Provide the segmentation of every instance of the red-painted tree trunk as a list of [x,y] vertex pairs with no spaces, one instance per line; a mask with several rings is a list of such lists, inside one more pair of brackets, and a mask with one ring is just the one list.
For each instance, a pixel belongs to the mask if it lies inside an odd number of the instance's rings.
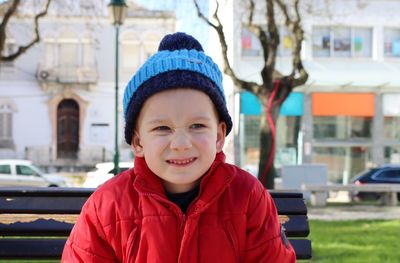
[[262,184],[268,189],[274,189],[274,179],[276,176],[276,172],[274,164],[274,160],[276,151],[276,125],[279,114],[280,107],[284,100],[290,92],[291,88],[289,85],[284,85],[279,80],[273,83],[273,90],[269,95],[262,99],[262,114],[260,122],[260,156],[258,173],[258,177]]

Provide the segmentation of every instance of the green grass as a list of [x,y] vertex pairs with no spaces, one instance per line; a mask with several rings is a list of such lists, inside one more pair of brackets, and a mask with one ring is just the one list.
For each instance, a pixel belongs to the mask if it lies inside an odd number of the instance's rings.
[[400,262],[400,220],[364,220],[342,221],[324,221],[310,220],[310,239],[312,240],[313,254],[313,258],[308,262],[319,262],[326,263],[337,262],[343,263],[348,262],[355,263],[360,262],[383,263]]

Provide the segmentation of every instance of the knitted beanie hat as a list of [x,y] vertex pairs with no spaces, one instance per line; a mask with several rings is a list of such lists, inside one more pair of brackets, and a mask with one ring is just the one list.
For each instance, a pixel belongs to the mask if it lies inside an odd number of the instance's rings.
[[146,99],[158,92],[170,89],[181,88],[192,88],[206,93],[210,98],[216,107],[220,121],[224,121],[227,126],[227,135],[232,130],[232,121],[226,106],[226,101],[222,84],[222,74],[218,67],[209,56],[205,55],[201,44],[193,37],[184,33],[179,32],[174,34],[166,35],[161,41],[157,53],[151,56],[139,69],[128,83],[125,89],[123,101],[124,114],[125,118],[125,139],[128,144],[131,144],[132,137],[138,115]]

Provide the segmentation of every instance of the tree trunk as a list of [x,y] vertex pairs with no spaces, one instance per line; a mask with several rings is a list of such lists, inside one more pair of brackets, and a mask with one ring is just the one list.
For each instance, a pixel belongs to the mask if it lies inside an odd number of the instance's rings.
[[276,150],[276,125],[279,115],[279,111],[282,104],[292,89],[291,85],[286,80],[282,81],[280,80],[274,82],[272,92],[266,96],[259,96],[263,106],[262,109],[262,115],[260,123],[260,155],[258,177],[262,184],[268,189],[274,189],[274,179],[276,176],[276,170],[274,166],[274,161]]
[[[274,189],[274,179],[276,175],[276,171],[274,165],[274,161],[273,163],[275,152],[275,137],[268,122],[267,112],[265,107],[263,107],[262,112],[260,123],[260,156],[258,173],[258,177],[262,184],[268,189]],[[275,126],[276,120],[274,124]]]

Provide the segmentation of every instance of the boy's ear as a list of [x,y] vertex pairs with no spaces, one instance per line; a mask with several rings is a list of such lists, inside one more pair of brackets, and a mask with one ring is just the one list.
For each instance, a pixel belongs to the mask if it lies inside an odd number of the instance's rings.
[[226,132],[227,127],[225,122],[220,122],[218,125],[217,133],[217,137],[216,146],[217,153],[221,152],[223,148],[225,142]]
[[132,137],[131,144],[131,146],[133,151],[135,155],[135,156],[142,157],[144,156],[143,149],[142,145],[140,144],[140,140],[139,136],[135,131]]

